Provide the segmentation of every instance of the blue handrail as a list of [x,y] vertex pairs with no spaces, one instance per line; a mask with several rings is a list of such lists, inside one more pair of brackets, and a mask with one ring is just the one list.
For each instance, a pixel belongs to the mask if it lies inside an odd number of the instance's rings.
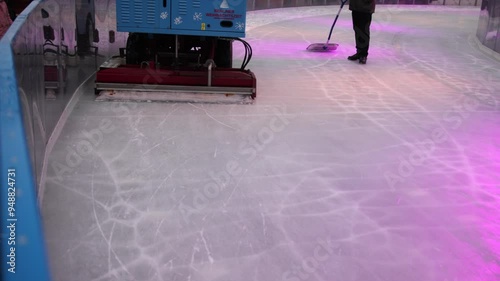
[[1,221],[0,225],[1,273],[2,280],[11,281],[50,281],[49,269],[39,207],[37,203],[36,188],[32,165],[30,159],[30,150],[25,133],[22,108],[20,103],[14,58],[12,51],[12,45],[16,36],[26,22],[29,15],[41,1],[33,1],[27,8],[16,20],[8,31],[0,41],[0,203],[0,214]]

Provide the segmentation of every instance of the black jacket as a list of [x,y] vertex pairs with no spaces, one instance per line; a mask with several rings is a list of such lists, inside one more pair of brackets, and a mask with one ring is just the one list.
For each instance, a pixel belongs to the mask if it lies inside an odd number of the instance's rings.
[[375,11],[375,0],[349,0],[349,10],[360,12],[370,13],[374,13]]

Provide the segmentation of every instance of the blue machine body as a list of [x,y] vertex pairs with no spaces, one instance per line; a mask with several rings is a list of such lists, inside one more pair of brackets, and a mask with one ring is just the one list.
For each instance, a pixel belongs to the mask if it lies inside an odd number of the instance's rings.
[[117,0],[117,30],[123,32],[132,32],[162,34],[193,35],[197,36],[240,37],[245,37],[246,11],[246,0]]

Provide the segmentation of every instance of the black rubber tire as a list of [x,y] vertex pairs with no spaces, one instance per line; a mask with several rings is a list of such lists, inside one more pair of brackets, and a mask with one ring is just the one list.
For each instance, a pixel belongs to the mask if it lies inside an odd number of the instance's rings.
[[137,65],[146,59],[145,55],[146,53],[146,43],[147,37],[145,34],[137,33],[130,33],[127,40],[126,53],[126,64],[133,64]]
[[218,39],[216,49],[215,48],[214,60],[217,66],[217,67],[228,68],[232,68],[232,41],[228,40],[226,40]]

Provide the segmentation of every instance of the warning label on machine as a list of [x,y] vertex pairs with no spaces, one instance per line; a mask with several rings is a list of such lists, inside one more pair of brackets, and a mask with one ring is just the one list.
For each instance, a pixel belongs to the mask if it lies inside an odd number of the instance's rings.
[[242,15],[240,14],[236,14],[235,15],[234,10],[222,9],[213,9],[215,10],[211,13],[206,13],[206,16],[209,17],[216,19],[221,19],[230,20],[235,19],[242,18]]

